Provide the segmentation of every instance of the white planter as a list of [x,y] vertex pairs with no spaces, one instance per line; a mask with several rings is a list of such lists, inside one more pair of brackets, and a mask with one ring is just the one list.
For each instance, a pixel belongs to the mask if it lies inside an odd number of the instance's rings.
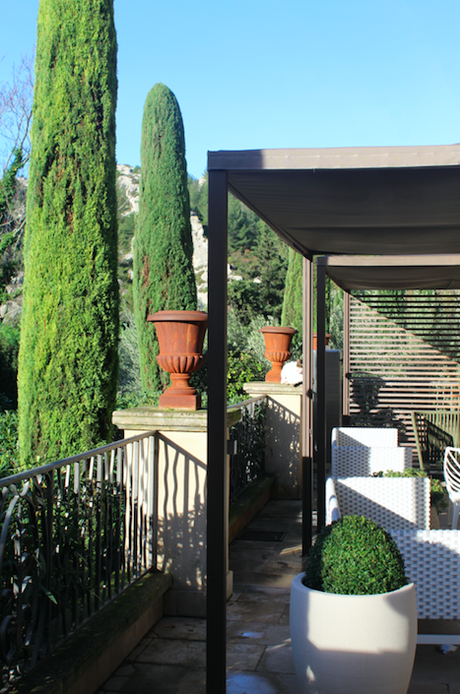
[[302,582],[303,572],[294,578],[291,585],[290,624],[293,657],[297,676],[302,694],[407,694],[415,656],[417,633],[417,609],[414,583],[387,594],[357,596],[329,594],[307,588]]

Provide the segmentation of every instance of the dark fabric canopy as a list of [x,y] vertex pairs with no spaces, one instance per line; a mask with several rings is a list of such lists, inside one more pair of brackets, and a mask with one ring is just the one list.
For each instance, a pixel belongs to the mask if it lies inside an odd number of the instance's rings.
[[460,253],[460,145],[447,146],[371,148],[269,150],[233,152],[209,152],[208,157],[208,170],[227,170],[230,191],[253,210],[291,246],[307,257],[328,254],[399,255]]
[[325,266],[326,274],[339,286],[348,291],[355,289],[460,289],[460,255],[431,255],[429,256],[380,256],[376,257],[362,256],[324,256],[317,259],[318,265]]

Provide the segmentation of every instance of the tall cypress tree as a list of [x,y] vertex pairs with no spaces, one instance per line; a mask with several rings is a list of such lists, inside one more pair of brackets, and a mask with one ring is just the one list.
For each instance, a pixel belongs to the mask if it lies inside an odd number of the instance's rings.
[[[282,325],[295,327],[302,335],[303,307],[303,260],[302,255],[290,248],[289,255],[288,266],[282,312]],[[328,331],[331,312],[331,280],[326,276],[325,289],[325,307],[326,329]],[[316,313],[317,309],[316,300],[316,263],[313,261],[313,331],[316,332]]]
[[141,172],[139,198],[139,208],[134,243],[133,274],[133,291],[136,323],[138,335],[142,381],[144,390],[151,393],[160,389],[168,377],[158,366],[156,360],[159,350],[154,325],[146,322],[147,314],[161,310],[196,310],[196,285],[192,262],[193,250],[190,221],[190,211],[185,152],[184,130],[180,108],[174,95],[164,84],[156,84],[148,94],[144,108],[141,145]]
[[282,311],[281,322],[283,326],[290,326],[296,328],[301,336],[302,334],[303,306],[303,260],[302,255],[290,248],[289,250],[288,265]]
[[24,250],[25,278],[19,361],[19,445],[23,462],[29,464],[87,449],[108,438],[111,428],[111,413],[115,404],[118,361],[118,309],[115,162],[116,44],[112,0],[40,0],[36,52],[36,75],[31,138],[32,146],[27,203],[27,227]]

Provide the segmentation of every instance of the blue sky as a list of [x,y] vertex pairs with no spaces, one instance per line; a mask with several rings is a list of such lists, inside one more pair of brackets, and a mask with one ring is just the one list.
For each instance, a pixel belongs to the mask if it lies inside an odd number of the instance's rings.
[[[148,92],[157,81],[166,84],[177,96],[184,120],[189,174],[198,177],[206,170],[207,150],[263,148],[449,144],[460,141],[460,43],[457,32],[460,25],[460,1],[452,0],[286,0],[282,3],[266,0],[114,0],[118,45],[117,163],[140,164],[140,136],[143,106]],[[0,36],[0,82],[10,80],[12,67],[34,49],[38,0],[0,0],[1,19]]]

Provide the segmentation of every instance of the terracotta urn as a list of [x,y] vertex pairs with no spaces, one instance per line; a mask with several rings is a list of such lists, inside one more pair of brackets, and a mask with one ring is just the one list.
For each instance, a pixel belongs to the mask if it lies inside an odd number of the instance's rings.
[[298,330],[288,327],[268,326],[260,329],[260,332],[264,335],[266,350],[263,355],[272,363],[272,368],[267,374],[265,378],[266,382],[281,383],[281,372],[283,365],[291,356],[290,348],[293,336]]
[[196,371],[205,363],[202,353],[207,324],[207,313],[200,311],[174,310],[167,310],[148,315],[147,320],[152,322],[155,326],[158,338],[160,353],[156,358],[159,366],[169,373],[171,377],[171,386],[160,396],[159,405],[163,408],[196,410],[201,407],[201,397],[189,382],[191,373]]
[[[313,350],[317,350],[317,333],[313,333],[312,340],[312,346]],[[326,333],[325,338],[325,342],[326,346],[328,345],[331,335],[332,334]]]

